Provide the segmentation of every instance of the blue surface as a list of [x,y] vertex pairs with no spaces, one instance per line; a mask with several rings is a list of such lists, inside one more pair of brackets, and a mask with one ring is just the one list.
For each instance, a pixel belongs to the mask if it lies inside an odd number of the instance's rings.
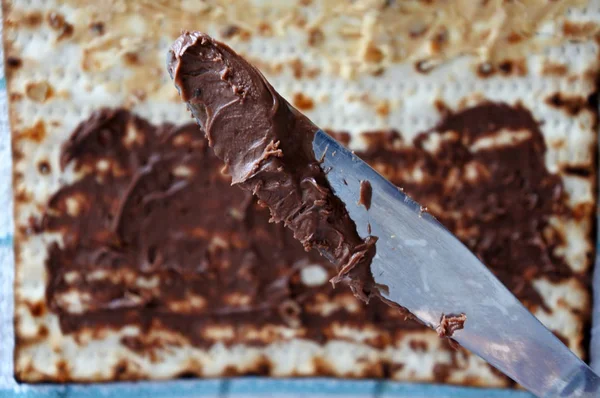
[[5,246],[11,246],[13,241],[11,235],[8,236],[0,237],[0,247]]
[[271,396],[294,397],[307,396],[316,397],[320,396],[343,397],[426,397],[449,398],[458,397],[473,398],[478,397],[501,398],[532,398],[527,392],[496,389],[485,389],[372,381],[372,380],[357,381],[329,379],[292,379],[238,378],[240,379],[222,380],[176,381],[164,382],[117,383],[88,385],[22,385],[12,390],[0,390],[0,397],[5,398],[17,397],[36,398],[72,398],[76,397],[89,398],[116,398],[171,397],[175,398],[210,397]]

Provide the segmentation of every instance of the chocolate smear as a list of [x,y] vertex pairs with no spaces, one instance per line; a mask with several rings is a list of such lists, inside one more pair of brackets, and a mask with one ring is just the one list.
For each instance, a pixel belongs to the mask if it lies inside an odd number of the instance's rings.
[[436,331],[441,338],[448,337],[452,337],[455,331],[460,330],[464,328],[464,324],[467,318],[463,312],[459,314],[442,314],[439,325],[436,327]]
[[363,205],[367,210],[369,210],[371,206],[372,192],[372,187],[369,181],[368,180],[364,180],[360,182],[360,193],[358,205]]

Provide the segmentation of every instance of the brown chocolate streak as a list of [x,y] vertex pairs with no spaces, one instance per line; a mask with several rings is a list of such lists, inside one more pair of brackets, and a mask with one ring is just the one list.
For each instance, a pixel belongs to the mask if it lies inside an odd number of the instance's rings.
[[358,204],[363,206],[368,210],[369,210],[371,206],[372,192],[372,187],[369,181],[365,180],[360,182],[360,191]]
[[464,324],[467,319],[466,315],[463,313],[459,314],[442,314],[439,324],[436,328],[436,333],[437,331],[439,337],[452,337],[455,331],[460,330],[464,328]]

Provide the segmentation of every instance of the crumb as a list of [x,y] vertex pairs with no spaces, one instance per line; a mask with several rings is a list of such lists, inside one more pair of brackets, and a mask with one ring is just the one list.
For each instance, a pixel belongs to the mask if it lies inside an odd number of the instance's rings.
[[442,314],[439,325],[437,326],[436,331],[439,337],[443,338],[448,337],[452,337],[455,331],[460,330],[464,328],[464,324],[467,318],[463,312],[459,314]]

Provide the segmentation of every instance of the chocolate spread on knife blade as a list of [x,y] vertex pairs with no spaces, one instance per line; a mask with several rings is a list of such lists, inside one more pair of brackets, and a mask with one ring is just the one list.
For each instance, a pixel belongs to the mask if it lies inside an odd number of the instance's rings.
[[291,230],[307,251],[313,247],[338,267],[338,275],[330,280],[334,283],[346,280],[355,295],[365,301],[377,292],[369,265],[375,253],[376,237],[360,238],[343,202],[335,196],[313,152],[312,141],[318,128],[280,96],[265,79],[260,72],[227,46],[202,33],[183,33],[173,45],[169,53],[168,70],[183,99],[205,132],[217,156],[223,160],[234,185],[251,192],[270,209],[272,221],[281,222]]
[[459,314],[442,314],[439,325],[436,327],[436,331],[439,337],[448,337],[448,338],[452,337],[455,331],[460,330],[464,328],[464,324],[467,319],[466,315],[463,313]]
[[369,210],[371,206],[372,192],[372,187],[369,181],[368,180],[364,180],[360,182],[360,191],[358,204],[363,206],[368,210]]

